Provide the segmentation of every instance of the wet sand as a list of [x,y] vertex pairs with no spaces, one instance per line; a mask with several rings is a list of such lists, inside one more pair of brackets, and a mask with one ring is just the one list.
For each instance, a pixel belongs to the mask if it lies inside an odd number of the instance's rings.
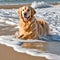
[[[29,5],[30,6],[32,4],[12,4],[6,5],[8,4],[5,5],[1,4],[0,7],[0,9],[10,9],[17,8],[21,7],[25,5]],[[60,5],[60,3],[51,3],[49,4],[56,5]]]
[[0,43],[0,60],[48,60],[46,58],[42,57],[36,57],[28,55],[24,53],[20,53],[13,50],[13,48],[5,46],[6,45],[1,45]]
[[29,5],[31,4],[26,4],[22,5],[24,4],[19,5],[21,4],[17,5],[19,4],[14,5],[16,4],[11,4],[9,5],[0,5],[0,9],[11,9],[16,8],[14,9],[21,7],[25,5]]

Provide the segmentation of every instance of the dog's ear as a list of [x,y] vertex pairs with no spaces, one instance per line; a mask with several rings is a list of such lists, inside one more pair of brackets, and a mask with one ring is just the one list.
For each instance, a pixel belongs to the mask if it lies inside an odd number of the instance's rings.
[[34,8],[31,7],[32,12],[33,16],[36,12],[34,9]]
[[20,16],[21,12],[21,8],[20,7],[17,11],[17,12]]
[[17,11],[18,14],[21,18],[22,16],[22,11],[20,7]]

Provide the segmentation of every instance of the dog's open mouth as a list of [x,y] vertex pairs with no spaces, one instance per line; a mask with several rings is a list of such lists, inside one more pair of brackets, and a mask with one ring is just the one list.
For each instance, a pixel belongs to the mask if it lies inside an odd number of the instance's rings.
[[30,16],[24,16],[24,20],[29,20]]
[[28,20],[30,16],[24,16],[24,18]]
[[24,20],[29,20],[30,16],[29,14],[25,13],[24,16]]

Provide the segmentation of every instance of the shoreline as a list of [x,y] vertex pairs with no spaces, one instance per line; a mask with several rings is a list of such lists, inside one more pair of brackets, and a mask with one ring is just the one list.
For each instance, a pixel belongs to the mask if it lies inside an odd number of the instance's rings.
[[[21,4],[0,4],[0,9],[15,9],[13,8],[18,9],[18,8],[23,6],[26,5],[30,5],[28,6],[32,5],[28,3],[24,4],[23,3]],[[60,3],[56,2],[54,3],[50,3],[48,4],[55,5],[60,5]]]
[[9,47],[5,45],[1,44],[0,45],[0,60],[21,60],[19,59],[24,60],[48,60],[44,57],[39,57],[33,56],[23,53],[21,53],[14,51],[12,47]]
[[30,4],[11,4],[7,5],[0,5],[0,9],[14,9],[15,8],[16,9],[25,5],[29,5],[30,7]]

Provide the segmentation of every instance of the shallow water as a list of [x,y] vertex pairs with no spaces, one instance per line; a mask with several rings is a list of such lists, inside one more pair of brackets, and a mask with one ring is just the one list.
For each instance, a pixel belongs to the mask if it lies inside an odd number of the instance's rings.
[[20,2],[21,3],[32,3],[33,1],[42,2],[40,1],[52,2],[59,2],[60,0],[0,0],[0,3],[15,3],[15,4]]
[[[0,36],[0,44],[4,44],[8,46],[13,47],[15,51],[28,54],[34,56],[47,57],[45,58],[53,60],[56,59],[54,60],[58,59],[59,60],[60,58],[60,42],[50,42],[39,40],[37,40],[38,41],[41,43],[45,42],[47,44],[43,47],[42,48],[44,48],[46,50],[44,51],[37,49],[31,48],[33,49],[28,48],[27,50],[27,48],[23,48],[20,44],[21,42],[28,42],[26,41],[27,40],[23,41],[20,39],[20,41],[19,41],[11,36],[10,34],[9,36],[7,35],[5,36]],[[30,40],[29,42],[30,42],[37,41],[36,40]],[[41,49],[41,45],[40,47]],[[42,45],[43,45],[43,44],[42,43]]]

